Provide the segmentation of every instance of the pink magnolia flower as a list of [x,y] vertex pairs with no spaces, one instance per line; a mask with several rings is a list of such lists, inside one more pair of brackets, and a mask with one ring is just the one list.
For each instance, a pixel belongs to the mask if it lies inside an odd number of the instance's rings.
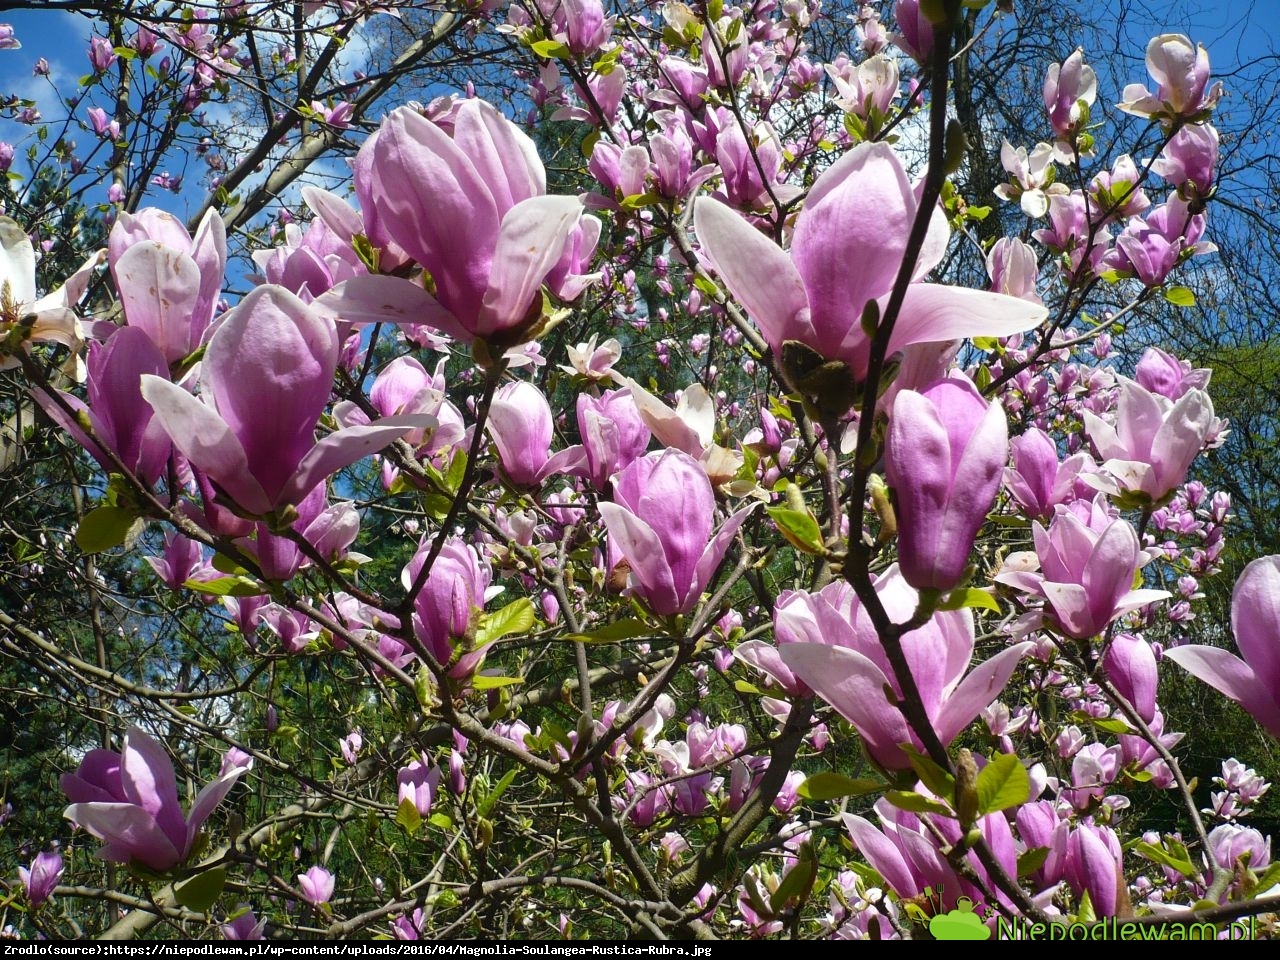
[[35,392],[35,398],[50,417],[71,434],[108,473],[119,471],[106,451],[111,452],[145,484],[150,485],[160,477],[169,461],[173,444],[141,394],[141,378],[147,375],[168,379],[169,368],[161,351],[142,329],[127,327],[115,331],[105,343],[90,343],[87,365],[88,377],[88,404],[68,392],[57,391],[74,412],[88,417],[91,434],[85,430],[78,419],[72,419],[43,391]]
[[1064,877],[1078,896],[1087,891],[1096,915],[1100,917],[1115,916],[1120,887],[1124,882],[1121,847],[1112,828],[1084,823],[1071,833],[1068,839],[1064,867]]
[[360,197],[367,234],[378,246],[390,240],[427,271],[433,284],[437,305],[424,320],[456,339],[467,341],[479,337],[509,344],[522,341],[541,316],[541,285],[557,267],[579,227],[583,204],[575,197],[545,196],[545,172],[530,139],[486,102],[472,99],[461,102],[453,121],[452,134],[411,108],[396,109],[361,149],[354,166],[356,193]]
[[398,771],[397,778],[399,803],[409,801],[423,818],[430,815],[441,777],[441,771],[438,766],[428,767],[423,761],[414,761]]
[[1012,466],[1006,468],[1004,481],[1008,491],[1027,516],[1033,519],[1049,520],[1053,515],[1055,506],[1077,498],[1076,488],[1080,475],[1093,469],[1092,458],[1086,453],[1077,453],[1059,463],[1057,446],[1049,435],[1033,427],[1011,441]]
[[886,56],[878,55],[870,57],[855,65],[847,57],[842,61],[827,65],[826,71],[836,89],[837,95],[836,103],[843,110],[865,120],[877,115],[885,117],[899,93],[899,70],[895,60]]
[[491,403],[487,427],[497,449],[502,468],[508,478],[517,486],[536,486],[550,474],[570,469],[580,458],[580,451],[570,448],[552,456],[550,449],[554,427],[551,408],[542,392],[532,383],[521,381],[502,386]]
[[[789,255],[723,203],[704,197],[695,205],[695,224],[704,252],[733,294],[743,305],[779,358],[787,341],[798,341],[827,359],[846,362],[856,383],[865,378],[871,341],[860,320],[868,301],[885,302],[901,265],[918,204],[900,159],[886,143],[866,143],[856,146],[821,175],[812,188],[796,224]],[[943,341],[977,335],[1007,335],[1030,328],[1047,316],[1044,308],[1025,301],[988,292],[917,282],[910,286],[888,346],[890,355],[910,344]],[[944,254],[950,232],[943,216],[937,212],[914,273],[917,280],[937,265]]]
[[[903,694],[873,624],[849,584],[837,580],[816,594],[800,592],[780,598],[776,620],[780,658],[790,671],[856,727],[871,758],[888,769],[906,769],[911,765],[900,744],[922,745],[896,704]],[[926,625],[905,634],[900,641],[927,716],[941,742],[948,745],[1002,691],[1020,659],[1034,646],[1030,641],[1014,644],[970,671],[975,641],[973,616],[969,610],[936,612]],[[919,596],[894,565],[876,580],[875,589],[889,616],[894,622],[905,622],[916,612]]]
[[90,45],[87,55],[95,72],[101,73],[108,69],[118,58],[114,52],[111,42],[103,37],[95,36],[90,39]]
[[[865,817],[844,814],[842,818],[856,848],[881,875],[890,889],[904,899],[924,894],[926,886],[940,893],[944,907],[951,907],[963,895],[976,902],[982,895],[982,888],[992,889],[987,871],[972,850],[964,856],[968,866],[982,883],[981,888],[960,875],[939,848],[944,843],[954,843],[960,839],[960,828],[956,819],[932,814],[916,815],[894,807],[882,798],[873,805],[881,825],[879,829]],[[982,833],[996,859],[1006,871],[1016,872],[1017,851],[1008,820],[1001,814],[989,814],[978,819],[976,826]]]
[[1025,147],[1014,148],[1006,139],[1001,147],[1001,159],[1004,170],[1010,174],[1009,183],[999,185],[993,190],[997,197],[1007,201],[1018,201],[1024,214],[1032,218],[1043,217],[1049,211],[1049,197],[1068,194],[1068,186],[1054,181],[1056,174],[1053,165],[1053,150],[1048,144],[1040,143],[1029,154]]
[[1193,46],[1189,38],[1180,34],[1163,34],[1152,39],[1147,47],[1146,62],[1149,74],[1159,87],[1154,94],[1141,84],[1130,84],[1125,87],[1119,109],[1136,116],[1162,119],[1191,118],[1214,107],[1224,91],[1220,82],[1208,87],[1210,68],[1208,53],[1202,45]]
[[62,856],[59,852],[54,850],[40,852],[28,867],[19,867],[18,871],[28,904],[33,908],[38,908],[49,899],[62,876],[65,868]]
[[719,567],[731,539],[751,511],[749,506],[731,516],[713,536],[715,497],[705,471],[689,455],[671,448],[637,459],[617,474],[614,481],[614,503],[600,503],[599,509],[609,531],[612,545],[630,565],[631,588],[655,613],[664,616],[691,611]]
[[1132,704],[1145,722],[1151,723],[1156,712],[1156,699],[1158,680],[1158,671],[1155,653],[1149,643],[1137,636],[1127,633],[1117,633],[1112,640],[1103,661],[1104,669],[1120,694]]
[[1188,645],[1165,650],[1164,657],[1171,660],[1243,707],[1274,737],[1280,740],[1280,646],[1275,641],[1280,635],[1280,556],[1270,556],[1251,561],[1237,581],[1232,597],[1232,627],[1242,659],[1224,649],[1201,645]]
[[1220,426],[1208,394],[1197,388],[1188,389],[1176,402],[1153,392],[1126,378],[1119,378],[1120,394],[1115,410],[1115,423],[1109,423],[1090,411],[1083,411],[1085,431],[1103,462],[1100,468],[1115,479],[1121,491],[1155,504],[1173,492],[1183,481],[1192,462]]
[[266,924],[266,918],[259,919],[255,917],[253,910],[242,904],[236,916],[220,926],[220,930],[225,940],[243,941],[265,940],[264,932]]
[[919,63],[925,63],[929,58],[933,49],[934,41],[933,27],[918,0],[896,0],[894,7],[894,20],[897,26],[897,32],[889,35],[889,40]]
[[1219,149],[1219,134],[1212,125],[1206,123],[1182,126],[1166,145],[1159,158],[1152,162],[1151,170],[1178,189],[1186,199],[1208,197],[1215,181]]
[[434,418],[422,416],[387,418],[371,425],[347,427],[316,441],[313,432],[329,398],[338,361],[339,346],[334,325],[282,288],[264,286],[253,289],[222,321],[209,342],[201,370],[202,401],[172,383],[155,376],[143,376],[142,393],[177,448],[243,511],[260,516],[294,507],[332,473],[377,450],[416,427],[434,426]]
[[[457,538],[449,538],[434,562],[423,587],[414,598],[413,630],[415,634],[440,665],[448,668],[448,674],[456,679],[468,677],[478,669],[484,658],[488,645],[474,648],[475,627],[487,601],[502,589],[490,586],[491,572],[489,565],[481,561],[474,548]],[[411,587],[422,568],[432,544],[432,536],[425,536],[414,556],[402,572],[402,581],[407,588]]]
[[1039,267],[1034,249],[1023,241],[1013,237],[1002,237],[993,245],[986,258],[986,268],[991,281],[991,291],[1026,300],[1041,306],[1043,301],[1036,289]]
[[1000,404],[987,402],[968,378],[958,373],[921,391],[901,390],[894,399],[886,450],[886,478],[894,489],[899,523],[898,552],[902,577],[915,588],[947,590],[961,583],[973,544],[1000,487],[1008,452],[1007,420]]
[[161,745],[138,727],[127,730],[120,753],[101,749],[90,751],[74,774],[62,774],[60,788],[72,802],[63,815],[105,843],[98,853],[101,859],[128,864],[137,863],[156,871],[167,871],[187,860],[201,827],[243,773],[252,767],[252,759],[226,770],[199,792],[186,816],[182,813],[173,766]]
[[[1042,90],[1044,102],[1050,122],[1059,140],[1074,146],[1074,139],[1083,118],[1096,99],[1096,76],[1094,70],[1083,62],[1083,48],[1078,48],[1061,64],[1051,64],[1048,68]],[[1064,163],[1074,158],[1064,157]]]
[[5,49],[17,49],[21,48],[21,44],[15,35],[14,28],[9,24],[0,24],[0,50]]
[[[1033,536],[1041,572],[1010,570],[996,576],[997,581],[1045,598],[1052,610],[1056,626],[1066,635],[1078,639],[1088,639],[1101,633],[1116,617],[1171,595],[1165,590],[1132,589],[1137,572],[1147,561],[1132,527],[1125,519],[1096,518],[1091,526],[1066,508],[1059,506],[1047,532],[1039,522],[1033,523]],[[1034,564],[1036,558],[1018,554]]]
[[333,874],[319,865],[314,865],[304,873],[296,875],[303,899],[317,907],[328,903],[334,893],[335,879]]
[[1148,347],[1136,365],[1134,378],[1139,385],[1154,394],[1176,401],[1192,389],[1206,390],[1210,381],[1213,370],[1206,368],[1193,368],[1188,361],[1182,360],[1157,347]]
[[144,330],[172,365],[200,346],[218,304],[227,257],[224,221],[212,210],[202,220],[193,238],[175,216],[155,208],[146,208],[134,214],[121,211],[108,237],[108,259],[128,325]]

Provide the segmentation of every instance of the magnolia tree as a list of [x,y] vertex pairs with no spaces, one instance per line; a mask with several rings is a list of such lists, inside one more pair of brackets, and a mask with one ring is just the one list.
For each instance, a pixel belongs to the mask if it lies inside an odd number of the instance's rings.
[[[1217,572],[1232,506],[1189,476],[1197,457],[1226,437],[1203,371],[1156,347],[1132,355],[1112,348],[1158,298],[1186,304],[1183,263],[1207,254],[1218,144],[1208,52],[1177,33],[1149,41],[1146,80],[1106,92],[1080,50],[1045,66],[1043,142],[1003,145],[1007,182],[991,197],[962,197],[948,177],[977,162],[947,110],[957,28],[1002,15],[944,0],[857,11],[842,55],[822,63],[806,44],[822,12],[803,3],[626,8],[556,1],[458,12],[523,51],[533,135],[485,99],[460,94],[389,108],[352,159],[351,191],[304,188],[309,217],[254,254],[257,285],[228,308],[227,224],[214,205],[188,228],[167,213],[122,202],[101,252],[42,294],[28,224],[3,219],[3,354],[50,425],[94,465],[72,546],[87,565],[119,557],[130,604],[95,614],[96,651],[17,610],[0,610],[0,647],[79,693],[87,723],[64,742],[66,809],[5,880],[5,928],[21,936],[349,937],[928,938],[940,913],[978,938],[1032,923],[1124,923],[1229,937],[1280,904],[1268,839],[1248,819],[1269,786],[1245,758],[1224,758],[1209,799],[1181,772],[1179,717],[1161,711],[1161,677],[1191,675],[1241,705],[1270,736],[1280,736],[1280,557],[1255,559],[1234,587],[1231,638],[1196,632],[1201,581]],[[1102,149],[1111,108],[1144,120],[1147,156]],[[1018,205],[1017,234],[980,245],[972,229],[998,203]],[[301,4],[360,29],[398,4]],[[948,284],[958,257],[985,258],[987,289]],[[133,634],[137,659],[114,656],[103,618]],[[111,593],[90,566],[85,589]]]

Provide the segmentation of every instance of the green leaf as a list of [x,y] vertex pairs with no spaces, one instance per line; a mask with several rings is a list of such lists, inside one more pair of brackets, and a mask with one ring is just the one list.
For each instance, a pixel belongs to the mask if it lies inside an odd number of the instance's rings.
[[991,610],[996,613],[1000,613],[999,603],[992,595],[984,590],[976,588],[957,588],[945,596],[937,609],[944,611],[966,608],[978,608]]
[[184,583],[185,587],[199,593],[215,596],[247,597],[263,595],[266,591],[258,582],[249,578],[240,576],[230,576],[207,581],[195,580],[188,580]]
[[953,812],[949,806],[934,799],[915,792],[891,790],[884,794],[886,800],[900,809],[915,813],[932,813],[947,816],[953,816]]
[[983,815],[1008,809],[1025,803],[1030,798],[1030,782],[1028,774],[1018,757],[1013,754],[1000,754],[995,757],[979,772],[976,783],[979,805],[978,814]]
[[246,569],[235,560],[220,552],[214,554],[211,561],[213,568],[219,572],[238,576],[246,573]]
[[474,690],[481,691],[523,683],[525,678],[518,677],[492,676],[479,674],[472,678],[471,685]]
[[375,274],[379,272],[380,250],[374,247],[366,235],[362,234],[357,234],[352,237],[352,247],[357,256],[370,272]]
[[1050,852],[1049,847],[1036,847],[1026,851],[1017,858],[1017,877],[1021,879],[1030,875],[1044,865]]
[[770,897],[770,906],[774,915],[787,908],[792,901],[798,901],[797,906],[807,898],[816,878],[817,864],[811,857],[802,857],[786,875]]
[[632,211],[649,206],[660,201],[661,198],[659,194],[652,192],[646,192],[646,193],[629,196],[621,200],[619,206],[626,211]]
[[613,622],[593,631],[586,633],[565,635],[565,639],[587,643],[614,643],[652,634],[652,629],[643,620],[628,618]]
[[571,55],[570,48],[562,42],[551,39],[545,39],[531,43],[530,48],[534,54],[543,59],[569,59]]
[[217,900],[225,886],[226,874],[226,867],[217,867],[201,873],[175,886],[175,895],[179,904],[199,913],[205,913]]
[[696,276],[693,281],[696,288],[713,299],[717,299],[721,296],[719,289],[713,281],[706,277],[702,276]]
[[975,348],[987,352],[996,352],[999,348],[999,343],[998,338],[994,337],[981,336],[971,338],[971,342]]
[[816,801],[832,800],[848,796],[860,796],[879,791],[886,787],[883,782],[869,778],[851,778],[831,772],[813,774],[800,784],[797,790],[798,795],[805,799]]
[[1189,307],[1195,305],[1196,299],[1192,290],[1185,286],[1175,285],[1165,289],[1163,296],[1170,303],[1182,307]]
[[1271,864],[1265,871],[1258,876],[1257,881],[1254,887],[1255,891],[1265,891],[1269,890],[1280,881],[1280,862],[1276,862]]
[[98,553],[131,542],[142,532],[143,523],[133,510],[115,506],[101,506],[90,511],[82,520],[77,530],[75,537],[78,546],[84,553]]
[[1122,719],[1116,718],[1108,718],[1104,719],[1093,719],[1092,724],[1102,731],[1118,735],[1133,733],[1132,729],[1128,723]]
[[450,493],[455,494],[460,488],[465,475],[467,464],[467,456],[465,451],[457,449],[451,459],[444,478]]
[[479,816],[484,817],[489,817],[495,806],[512,783],[519,771],[519,767],[513,767],[484,798],[477,805],[476,809]]
[[446,831],[451,830],[453,826],[453,822],[449,816],[442,812],[434,812],[428,819],[428,824],[433,827]]
[[719,20],[723,14],[723,0],[708,0],[707,7],[708,18],[713,23]]
[[901,747],[908,757],[915,773],[928,789],[940,799],[949,802],[954,799],[955,787],[954,776],[941,767],[929,757],[915,749],[913,745],[903,743]]
[[1187,877],[1193,876],[1196,871],[1190,860],[1184,857],[1174,855],[1167,851],[1162,846],[1143,841],[1135,845],[1134,851],[1160,865],[1169,867]]
[[411,799],[406,797],[400,801],[395,819],[397,824],[403,827],[410,836],[416,835],[422,821],[421,814]]
[[476,647],[513,633],[527,633],[532,629],[536,621],[532,601],[526,597],[515,600],[499,610],[482,617],[476,632]]
[[750,695],[763,695],[763,691],[753,684],[747,681],[739,679],[734,682],[734,689],[738,692]]
[[812,554],[822,554],[825,550],[820,529],[816,520],[811,513],[780,506],[767,508],[766,511],[786,540],[801,551]]

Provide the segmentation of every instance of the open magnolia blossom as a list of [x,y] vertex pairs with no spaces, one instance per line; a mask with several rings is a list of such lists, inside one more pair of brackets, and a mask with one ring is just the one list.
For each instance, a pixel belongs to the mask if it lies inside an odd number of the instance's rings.
[[[735,298],[745,307],[776,356],[784,357],[784,345],[794,340],[825,359],[846,363],[856,384],[865,380],[872,338],[861,322],[865,305],[875,300],[883,309],[903,261],[919,202],[900,160],[889,144],[866,143],[856,146],[828,168],[814,184],[797,219],[789,252],[783,250],[724,203],[705,197],[698,200],[693,219],[703,251]],[[1048,314],[1040,305],[1005,295],[919,281],[942,260],[951,232],[940,209],[933,214],[930,228],[887,348],[890,355],[909,345],[977,336],[1004,336],[1032,328]]]
[[488,103],[470,98],[456,108],[449,125],[429,119],[408,106],[393,111],[359,152],[354,165],[356,190],[370,241],[393,245],[425,270],[434,294],[412,293],[391,278],[367,278],[371,308],[409,296],[423,302],[419,319],[462,342],[480,338],[507,346],[526,340],[541,316],[541,288],[544,282],[565,299],[574,299],[590,280],[579,267],[590,259],[601,228],[598,220],[583,216],[583,203],[576,197],[546,195],[546,174],[532,140]]
[[173,766],[162,745],[135,725],[126,732],[120,753],[101,749],[88,752],[75,774],[63,774],[59,786],[71,802],[63,815],[105,843],[97,853],[103,860],[140,865],[162,873],[182,863],[191,853],[201,827],[237,781],[254,764],[251,758],[237,750],[229,752],[218,777],[199,792],[186,816],[182,813]]
[[330,397],[340,349],[334,325],[284,289],[267,285],[253,289],[219,324],[208,345],[200,377],[203,401],[161,377],[143,375],[142,395],[177,448],[245,513],[260,516],[296,505],[331,474],[414,430],[436,426],[436,418],[421,414],[383,419],[373,424],[347,427],[316,441],[313,433]]
[[77,379],[83,379],[83,371],[78,366],[78,355],[83,342],[80,324],[72,308],[84,295],[95,268],[101,260],[101,253],[95,253],[61,287],[42,297],[37,294],[35,273],[36,267],[35,251],[25,231],[11,218],[0,215],[0,371],[17,367],[20,362],[17,355],[29,340],[56,343],[69,347],[73,351],[72,367]]
[[[779,654],[786,667],[855,726],[870,756],[887,769],[908,769],[911,763],[901,744],[922,745],[897,704],[903,693],[870,617],[848,584],[837,580],[818,593],[796,592],[782,595],[775,618],[779,640]],[[968,609],[936,612],[926,625],[902,635],[901,644],[927,717],[942,744],[947,745],[999,695],[1021,659],[1034,647],[1029,641],[1014,644],[970,670],[975,642],[973,615]],[[918,596],[894,564],[875,581],[875,590],[888,615],[896,622],[906,622],[917,609]]]
[[1269,556],[1252,561],[1237,580],[1232,599],[1232,629],[1243,660],[1224,649],[1203,645],[1187,645],[1166,650],[1163,655],[1242,706],[1274,737],[1280,739],[1280,631],[1280,556]]

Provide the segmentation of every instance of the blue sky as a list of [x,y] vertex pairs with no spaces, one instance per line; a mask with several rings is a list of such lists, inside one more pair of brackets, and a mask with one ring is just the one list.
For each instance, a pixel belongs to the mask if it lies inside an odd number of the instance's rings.
[[[1095,12],[1096,22],[1104,35],[1111,35],[1130,63],[1122,77],[1102,77],[1101,102],[1117,99],[1125,82],[1149,82],[1142,62],[1146,41],[1157,32],[1182,32],[1209,49],[1215,77],[1223,80],[1229,92],[1219,110],[1226,114],[1245,109],[1245,98],[1230,92],[1260,85],[1274,89],[1280,59],[1261,66],[1259,60],[1280,50],[1280,0],[1205,2],[1146,0],[1126,0],[1123,4],[1106,0],[1082,0],[1074,5]],[[31,75],[37,57],[48,58],[59,90],[65,95],[76,92],[78,78],[90,72],[85,50],[92,26],[90,19],[65,11],[26,10],[0,12],[0,22],[12,24],[23,48],[0,52],[0,94],[39,100],[46,121],[55,122],[65,116],[45,79]],[[182,216],[200,201],[202,165],[192,162],[187,169],[188,183],[179,197],[157,189],[149,200]],[[0,118],[0,138],[24,146],[32,141],[33,129]],[[71,135],[85,148],[94,135],[81,129]],[[1129,10],[1129,19],[1123,24],[1113,23],[1121,6]],[[1097,64],[1112,51],[1098,51],[1095,58],[1086,50],[1086,57]],[[25,169],[21,159],[14,169]],[[181,173],[180,164],[170,172]]]

